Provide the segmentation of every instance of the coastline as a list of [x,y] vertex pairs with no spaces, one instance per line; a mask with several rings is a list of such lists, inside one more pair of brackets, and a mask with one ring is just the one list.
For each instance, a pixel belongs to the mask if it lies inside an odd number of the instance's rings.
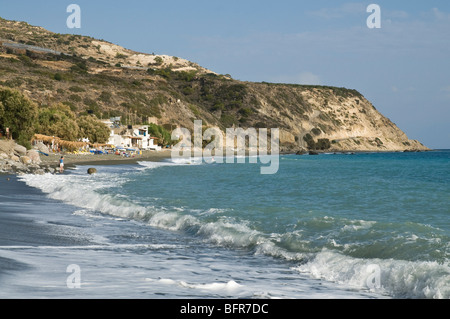
[[[160,151],[147,150],[132,157],[125,157],[120,155],[110,154],[79,154],[61,153],[45,155],[37,154],[37,161],[26,164],[16,160],[0,159],[0,175],[40,174],[51,173],[59,173],[59,159],[64,155],[64,168],[69,169],[73,168],[77,165],[93,165],[108,165],[135,164],[140,161],[144,161],[159,162],[171,158],[172,149],[164,149]],[[357,150],[349,151],[345,150],[309,151],[286,151],[281,151],[279,155],[303,155],[338,154],[348,154],[352,155],[360,153],[387,153],[410,152],[426,152],[434,150],[425,151],[419,150],[404,150],[376,151],[366,150],[368,151]]]
[[40,160],[28,164],[28,165],[21,162],[12,160],[0,161],[2,168],[0,171],[0,175],[4,176],[26,174],[32,174],[59,173],[59,161],[61,156],[64,156],[64,169],[70,169],[78,165],[106,165],[129,164],[134,164],[140,161],[149,161],[158,162],[171,157],[171,150],[162,150],[160,151],[143,151],[141,155],[136,155],[133,157],[126,157],[113,154],[88,154],[84,155],[76,154],[67,154],[63,153],[44,155],[39,155]]

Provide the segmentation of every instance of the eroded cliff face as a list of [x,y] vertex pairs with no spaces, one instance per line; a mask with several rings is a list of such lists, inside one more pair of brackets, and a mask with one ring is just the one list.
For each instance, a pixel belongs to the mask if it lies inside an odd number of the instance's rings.
[[252,84],[253,93],[259,98],[261,107],[258,111],[268,118],[277,119],[278,125],[281,129],[280,140],[284,149],[294,149],[298,147],[308,149],[308,141],[312,140],[316,142],[322,139],[328,139],[331,144],[329,150],[340,151],[344,150],[367,151],[391,151],[414,150],[429,150],[417,140],[411,140],[396,125],[383,115],[359,92],[342,88],[303,86],[291,85]]

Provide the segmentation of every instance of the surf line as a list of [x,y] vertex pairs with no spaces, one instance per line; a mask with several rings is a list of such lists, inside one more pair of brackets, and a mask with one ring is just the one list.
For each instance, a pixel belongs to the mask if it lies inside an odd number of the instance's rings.
[[[270,147],[268,141],[269,132],[267,128],[259,128],[258,130],[254,128],[227,128],[225,136],[221,130],[217,127],[208,128],[204,130],[202,120],[194,120],[194,133],[185,128],[177,128],[172,131],[171,138],[179,142],[172,148],[171,155],[172,159],[180,159],[203,162],[203,160],[208,163],[206,159],[210,158],[210,162],[221,163],[246,163],[246,157],[248,157],[249,163],[257,164],[259,159],[261,164],[269,164],[269,166],[261,166],[260,170],[261,174],[267,175],[276,174],[279,169],[279,128],[270,128]],[[203,141],[210,141],[210,143],[203,148]]]

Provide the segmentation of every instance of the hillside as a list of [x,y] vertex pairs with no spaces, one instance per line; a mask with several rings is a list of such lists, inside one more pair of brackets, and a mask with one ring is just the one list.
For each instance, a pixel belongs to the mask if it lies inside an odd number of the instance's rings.
[[428,150],[419,141],[411,140],[393,123],[376,110],[374,106],[358,92],[350,89],[331,87],[247,82],[238,81],[224,75],[217,74],[194,63],[181,58],[135,52],[105,41],[83,36],[55,34],[40,27],[31,26],[26,23],[0,19],[0,85],[20,90],[40,107],[60,103],[65,104],[78,115],[92,113],[101,119],[120,115],[124,124],[138,124],[153,121],[170,129],[177,125],[191,129],[195,119],[202,119],[205,126],[217,126],[223,130],[233,126],[280,129],[280,140],[283,151],[295,151],[306,148],[339,151],[349,150],[356,151]]

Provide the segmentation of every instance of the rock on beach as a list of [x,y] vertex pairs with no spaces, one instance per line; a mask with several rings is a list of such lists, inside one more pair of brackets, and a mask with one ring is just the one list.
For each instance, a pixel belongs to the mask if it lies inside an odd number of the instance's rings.
[[7,174],[11,174],[32,173],[41,174],[51,172],[51,168],[45,165],[41,167],[41,159],[38,151],[33,149],[34,150],[28,150],[23,146],[18,144],[12,140],[0,140],[0,173]]

